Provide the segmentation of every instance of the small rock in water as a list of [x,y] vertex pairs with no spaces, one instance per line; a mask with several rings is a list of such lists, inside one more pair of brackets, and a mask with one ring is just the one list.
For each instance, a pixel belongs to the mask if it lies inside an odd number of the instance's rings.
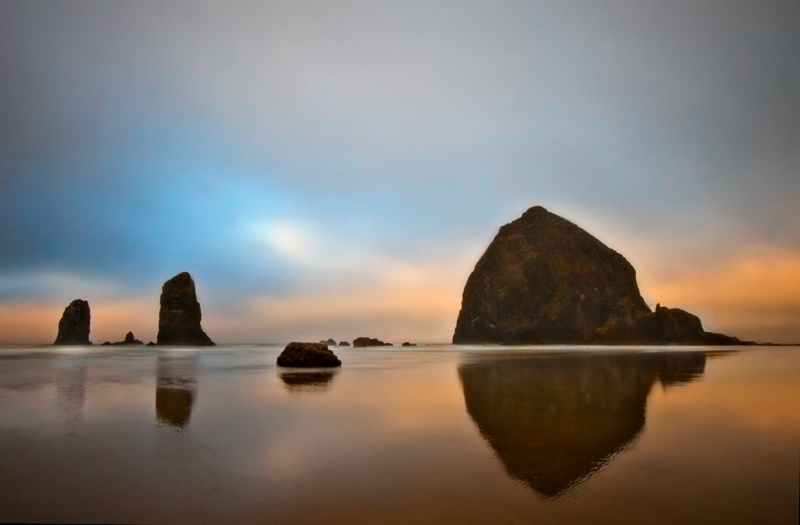
[[341,366],[341,362],[335,354],[323,343],[311,343],[293,342],[288,344],[277,359],[277,365],[283,367],[336,367]]
[[375,338],[365,337],[357,337],[353,342],[353,347],[363,347],[386,346],[394,346],[390,343],[387,343]]

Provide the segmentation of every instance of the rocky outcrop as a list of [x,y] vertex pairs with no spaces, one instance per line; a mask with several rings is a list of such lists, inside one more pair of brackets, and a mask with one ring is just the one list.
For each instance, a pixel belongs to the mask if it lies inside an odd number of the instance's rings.
[[194,282],[189,273],[184,272],[168,280],[163,286],[160,301],[159,328],[157,339],[157,345],[175,345],[214,346],[213,342],[201,328],[201,309],[197,299]]
[[340,341],[338,346],[343,347],[349,347],[351,346],[349,342],[345,341]]
[[341,366],[341,362],[335,354],[328,348],[326,344],[318,343],[311,343],[293,342],[288,344],[277,359],[277,365],[283,367],[336,367]]
[[80,299],[76,299],[67,306],[64,311],[58,325],[58,333],[54,345],[90,345],[89,337],[90,329],[90,309],[87,301]]
[[612,344],[741,344],[737,339],[705,332],[699,318],[685,311],[658,306],[652,313],[639,293],[635,269],[624,257],[576,225],[536,205],[518,219],[502,227],[481,258],[467,281],[453,339],[454,344],[485,343],[518,344],[576,344],[589,343]]
[[330,338],[326,340],[320,340],[319,342],[320,344],[324,344],[328,346],[337,346],[337,342],[334,339]]
[[112,343],[108,342],[104,342],[102,346],[107,346],[111,345],[113,346],[136,345],[141,345],[145,344],[140,340],[136,339],[135,338],[132,332],[128,332],[126,335],[124,340],[122,341]]
[[407,342],[405,342],[400,346],[405,347],[416,347],[417,345],[418,344]]
[[365,337],[359,337],[353,340],[353,347],[363,347],[386,346],[394,346],[390,343],[387,343],[375,338]]

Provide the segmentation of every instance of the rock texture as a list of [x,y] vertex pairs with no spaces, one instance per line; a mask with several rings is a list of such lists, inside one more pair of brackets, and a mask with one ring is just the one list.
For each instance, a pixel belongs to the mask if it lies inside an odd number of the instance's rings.
[[288,344],[277,359],[277,365],[283,367],[336,367],[341,366],[341,362],[335,354],[323,343],[311,343],[293,342]]
[[201,309],[196,296],[195,285],[189,273],[184,272],[167,281],[163,286],[160,301],[159,326],[157,345],[175,345],[214,346],[213,342],[201,328]]
[[629,344],[742,344],[738,339],[705,332],[699,319],[686,311],[658,306],[652,313],[639,293],[635,269],[624,257],[576,225],[536,205],[518,219],[502,227],[477,264],[466,284],[453,339],[454,344],[483,343],[518,344],[581,343]]
[[375,338],[365,337],[359,337],[353,340],[353,347],[361,347],[384,346],[394,346],[390,343],[387,343]]
[[90,308],[87,301],[80,299],[76,299],[69,304],[65,309],[59,322],[58,329],[58,333],[54,345],[90,345],[89,337],[90,329]]

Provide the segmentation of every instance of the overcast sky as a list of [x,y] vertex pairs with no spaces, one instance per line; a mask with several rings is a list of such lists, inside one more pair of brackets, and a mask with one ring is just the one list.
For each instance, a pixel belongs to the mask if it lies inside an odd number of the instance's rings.
[[51,342],[64,307],[78,296],[91,302],[93,342],[121,340],[130,329],[142,340],[156,339],[160,287],[165,280],[186,269],[195,277],[206,331],[217,342],[277,342],[370,336],[392,341],[446,342],[452,337],[464,282],[498,228],[537,203],[581,226],[632,261],[646,302],[687,309],[700,316],[706,329],[759,340],[800,342],[800,2],[789,1],[599,1],[493,2],[469,1],[49,2],[0,0],[0,342]]

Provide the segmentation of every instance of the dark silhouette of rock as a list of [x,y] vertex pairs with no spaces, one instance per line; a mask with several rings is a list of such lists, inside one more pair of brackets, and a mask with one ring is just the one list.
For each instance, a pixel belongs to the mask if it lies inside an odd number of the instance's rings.
[[416,347],[417,345],[413,343],[407,342],[403,342],[401,346],[406,347]]
[[518,219],[502,227],[476,265],[465,286],[453,340],[455,344],[484,343],[518,344],[581,343],[628,344],[742,344],[738,339],[704,332],[700,319],[686,311],[658,306],[652,313],[640,295],[634,269],[625,258],[576,225],[536,205]]
[[703,375],[707,358],[703,352],[666,352],[664,353],[551,355],[493,359],[483,357],[458,367],[467,410],[484,438],[500,459],[509,475],[523,482],[541,495],[554,498],[565,494],[586,480],[634,442],[644,427],[648,394],[656,380],[665,386],[685,384]]
[[349,342],[345,341],[340,341],[338,346],[343,347],[349,347],[351,346]]
[[135,345],[141,345],[145,344],[140,340],[136,339],[135,338],[132,332],[128,332],[126,335],[124,340],[122,341],[112,343],[108,342],[104,342],[102,346],[112,345],[116,346]]
[[394,346],[390,343],[387,343],[375,338],[365,337],[359,337],[353,340],[353,347],[362,347],[385,346]]
[[160,301],[159,328],[157,339],[157,345],[175,345],[214,346],[213,342],[201,328],[201,309],[196,296],[195,285],[189,273],[184,272],[168,280],[163,286]]
[[90,309],[87,301],[80,299],[76,299],[69,304],[65,309],[59,322],[58,329],[58,333],[54,345],[90,345],[89,337],[90,329]]
[[150,347],[155,346],[155,343],[153,341],[149,341],[151,342],[148,342],[146,346]]
[[326,340],[320,340],[319,342],[320,344],[324,344],[328,346],[337,346],[337,344],[335,340],[331,338],[330,338]]
[[318,343],[311,343],[293,342],[288,344],[277,359],[277,365],[283,367],[336,367],[341,366],[341,362],[335,354],[328,348],[326,344]]

